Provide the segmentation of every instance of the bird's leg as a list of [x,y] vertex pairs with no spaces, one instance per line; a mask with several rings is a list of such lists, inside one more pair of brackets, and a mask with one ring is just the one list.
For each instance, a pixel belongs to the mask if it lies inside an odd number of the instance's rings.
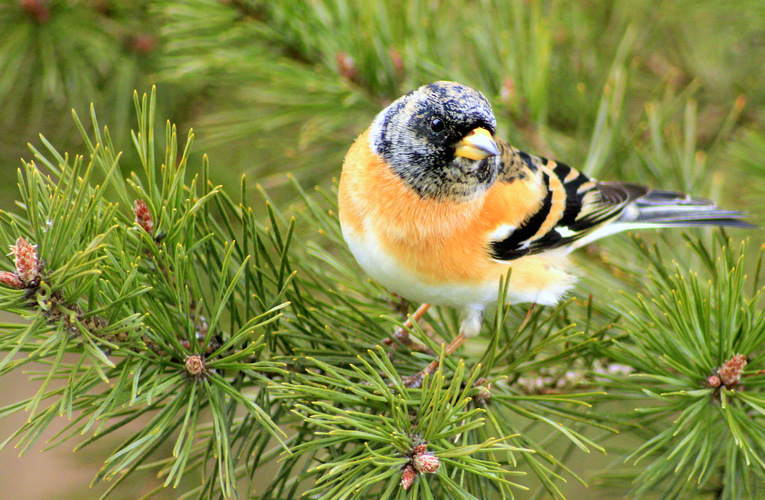
[[527,325],[531,318],[536,306],[536,303],[531,303],[531,304],[526,314],[519,327],[518,326],[518,331],[522,331]]
[[[480,331],[481,323],[483,316],[483,309],[467,308],[460,327],[460,332],[454,340],[444,348],[444,359],[452,354],[469,338],[477,335]],[[409,388],[417,388],[421,387],[424,377],[435,372],[440,364],[439,359],[431,362],[422,370],[414,375],[402,379],[405,386]]]
[[[409,388],[417,388],[421,387],[424,377],[435,372],[440,364],[438,360],[436,360],[431,362],[422,370],[414,375],[403,378],[404,385]],[[446,357],[450,355],[460,347],[468,338],[461,332],[450,344],[445,347],[444,352],[444,356]]]
[[422,318],[431,306],[430,304],[425,303],[420,306],[408,320],[404,323],[403,328],[400,328],[395,331],[392,337],[387,338],[382,341],[385,345],[390,346],[395,349],[398,342],[399,343],[409,348],[410,350],[427,354],[433,354],[429,348],[412,340],[409,333],[409,329],[412,328],[415,322]]

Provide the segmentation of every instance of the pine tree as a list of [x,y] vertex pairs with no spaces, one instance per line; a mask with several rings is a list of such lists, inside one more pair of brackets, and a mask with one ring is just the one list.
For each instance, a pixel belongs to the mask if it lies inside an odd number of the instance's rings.
[[[12,251],[0,264],[0,309],[18,316],[0,329],[0,375],[28,369],[38,391],[0,410],[2,418],[23,411],[29,421],[5,435],[2,446],[27,450],[40,439],[95,455],[104,464],[94,480],[100,494],[119,497],[141,489],[135,484],[144,470],[159,478],[144,494],[192,497],[313,498],[577,498],[582,492],[655,498],[758,498],[765,487],[765,324],[761,282],[763,251],[759,232],[691,230],[615,238],[581,252],[582,286],[559,307],[498,305],[484,322],[483,331],[416,389],[406,388],[401,379],[418,371],[457,334],[458,318],[449,308],[433,308],[419,323],[403,324],[416,306],[363,276],[343,242],[336,216],[336,180],[343,153],[384,104],[421,83],[447,78],[479,88],[493,101],[502,135],[524,149],[565,160],[602,179],[616,178],[687,191],[756,213],[762,206],[765,142],[761,31],[765,12],[758,1],[735,13],[712,2],[596,2],[591,5],[553,2],[305,1],[71,1],[24,0],[0,6],[0,99],[5,149],[15,155],[22,131],[55,129],[24,154],[14,205],[0,212],[0,242]],[[124,97],[154,81],[159,89],[133,94],[134,117]],[[62,417],[68,425],[51,437],[48,426]],[[227,172],[246,166],[238,185]],[[110,443],[107,452],[90,451],[97,442]],[[73,120],[61,117],[74,106]]]

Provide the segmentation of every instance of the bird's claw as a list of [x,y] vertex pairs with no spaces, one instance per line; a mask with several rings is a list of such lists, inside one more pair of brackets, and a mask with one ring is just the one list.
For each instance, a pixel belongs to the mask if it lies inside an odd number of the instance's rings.
[[406,377],[402,377],[402,382],[405,387],[409,389],[416,389],[421,388],[424,378],[424,370],[413,375]]

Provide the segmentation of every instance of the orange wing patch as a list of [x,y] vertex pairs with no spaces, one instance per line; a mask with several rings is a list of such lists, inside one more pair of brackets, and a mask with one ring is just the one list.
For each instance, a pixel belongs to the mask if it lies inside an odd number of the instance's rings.
[[553,229],[563,216],[566,205],[566,191],[560,179],[553,173],[548,171],[549,179],[549,189],[552,193],[551,207],[548,215],[544,222],[540,227],[536,234],[527,241],[534,241],[544,236]]

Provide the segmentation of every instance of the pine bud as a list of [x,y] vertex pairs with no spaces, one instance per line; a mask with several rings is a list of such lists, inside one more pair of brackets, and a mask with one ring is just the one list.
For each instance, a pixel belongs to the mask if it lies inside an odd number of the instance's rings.
[[140,55],[144,55],[153,52],[157,48],[158,40],[156,36],[149,34],[139,34],[130,38],[128,42],[130,48],[136,53]]
[[509,106],[513,106],[517,104],[518,99],[515,82],[510,76],[506,76],[503,80],[500,92],[500,97],[503,103]]
[[414,481],[417,475],[417,473],[411,464],[407,464],[401,471],[401,485],[406,491],[410,488]]
[[28,17],[32,19],[39,24],[46,23],[50,18],[50,11],[48,7],[48,1],[44,0],[20,0],[19,5]]
[[136,219],[136,221],[148,234],[153,235],[154,229],[154,220],[145,201],[137,199],[134,204],[134,208],[133,208]]
[[719,376],[715,375],[710,375],[707,380],[707,384],[711,387],[716,388],[720,386],[721,385],[721,381]]
[[405,68],[403,59],[400,52],[394,48],[390,48],[388,51],[394,70],[398,76],[403,76]]
[[24,285],[20,279],[15,273],[7,272],[0,272],[0,283],[9,287],[13,288],[20,289],[24,287]]
[[192,355],[187,357],[185,363],[185,367],[187,371],[191,376],[198,377],[202,375],[206,370],[205,363],[199,355]]
[[743,95],[739,95],[736,99],[734,106],[737,112],[738,111],[742,111],[746,104],[746,97]]
[[36,245],[32,245],[22,237],[19,237],[15,245],[10,247],[12,253],[15,259],[16,273],[21,282],[25,285],[27,285],[39,276],[39,261],[36,249]]
[[440,466],[440,461],[433,453],[427,452],[414,455],[412,461],[415,470],[420,473],[436,473]]
[[341,51],[336,53],[336,62],[339,74],[351,81],[356,81],[358,77],[358,72],[353,58],[345,52]]
[[719,376],[722,382],[726,387],[731,388],[737,385],[741,377],[743,370],[747,363],[746,356],[741,354],[735,354],[730,360],[726,361],[718,371]]
[[440,466],[439,459],[432,453],[427,451],[427,443],[423,442],[413,447],[411,453],[411,463],[416,471],[419,473],[435,473]]
[[427,443],[422,443],[417,445],[412,448],[412,456],[424,453],[427,451]]

